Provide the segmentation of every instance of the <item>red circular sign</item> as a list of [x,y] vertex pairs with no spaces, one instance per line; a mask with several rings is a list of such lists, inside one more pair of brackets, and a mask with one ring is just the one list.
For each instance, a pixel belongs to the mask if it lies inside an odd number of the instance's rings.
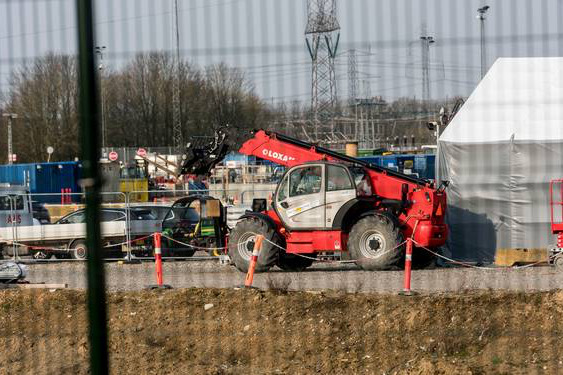
[[108,156],[110,161],[116,161],[118,158],[118,153],[114,151],[110,152]]
[[137,151],[137,155],[141,157],[145,157],[147,153],[147,151],[143,148],[139,148]]

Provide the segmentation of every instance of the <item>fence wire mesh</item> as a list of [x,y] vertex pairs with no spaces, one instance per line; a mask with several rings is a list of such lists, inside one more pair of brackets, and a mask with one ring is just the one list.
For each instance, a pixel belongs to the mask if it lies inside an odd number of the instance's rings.
[[[80,105],[81,69],[79,30],[90,20],[76,16],[87,0],[0,0],[0,163],[0,218],[0,373],[80,374],[105,372],[89,362],[92,347],[87,299],[89,254],[102,255],[106,281],[109,366],[113,373],[288,373],[382,374],[487,373],[563,373],[561,331],[563,240],[561,181],[563,153],[563,0],[93,0],[94,52],[99,110],[89,117]],[[427,246],[412,232],[431,229],[392,207],[429,203],[435,196],[406,197],[380,174],[368,193],[353,188],[331,190],[328,173],[304,177],[279,164],[259,160],[259,155],[230,154],[206,176],[177,176],[189,146],[212,140],[215,130],[228,124],[230,148],[235,151],[260,127],[357,157],[411,176],[449,182],[447,204],[432,206],[432,225],[446,215],[447,241],[444,246]],[[100,140],[85,144],[99,150],[101,175],[100,242],[95,248],[87,247],[86,190],[93,183],[84,177],[80,128],[88,120],[98,122]],[[412,286],[423,295],[407,298],[394,295],[404,286],[405,243],[414,244]],[[243,284],[258,235],[265,235],[251,289],[232,290]],[[156,282],[156,249],[163,258],[162,277],[174,290],[145,291]],[[373,271],[368,264],[384,254],[393,254],[394,263]],[[315,194],[298,193],[287,186],[302,179]],[[353,206],[387,204],[387,211],[351,210]],[[413,194],[426,188],[423,183],[412,188]],[[161,235],[160,247],[155,245],[155,232]]]

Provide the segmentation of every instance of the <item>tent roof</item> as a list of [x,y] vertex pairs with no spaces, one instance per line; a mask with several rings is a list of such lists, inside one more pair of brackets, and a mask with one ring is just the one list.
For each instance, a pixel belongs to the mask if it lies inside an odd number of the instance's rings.
[[538,141],[563,140],[563,58],[500,58],[494,64],[440,137],[440,141],[459,143],[478,143],[505,142],[513,139],[519,141]]

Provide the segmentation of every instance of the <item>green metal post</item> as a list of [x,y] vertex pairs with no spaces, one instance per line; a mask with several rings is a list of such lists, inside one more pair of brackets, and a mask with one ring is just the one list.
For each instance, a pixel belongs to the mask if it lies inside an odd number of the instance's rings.
[[99,217],[100,196],[99,192],[101,184],[98,164],[99,156],[99,104],[94,52],[94,44],[93,13],[92,0],[76,0],[78,20],[79,76],[79,91],[81,146],[83,165],[83,179],[82,183],[86,196],[86,219],[88,256],[87,267],[90,358],[90,370],[92,375],[108,374],[107,323],[107,316],[105,296],[104,266],[101,249],[101,234]]

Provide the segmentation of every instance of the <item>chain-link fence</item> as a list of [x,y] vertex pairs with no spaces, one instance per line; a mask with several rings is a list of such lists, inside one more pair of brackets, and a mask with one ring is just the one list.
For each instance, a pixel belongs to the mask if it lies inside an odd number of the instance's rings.
[[[199,374],[306,374],[563,373],[561,337],[563,226],[560,183],[563,157],[563,0],[0,0],[0,164],[0,216],[0,374],[162,373]],[[229,154],[205,176],[177,177],[187,146],[208,142],[217,128],[227,129],[230,151],[236,151],[260,127],[309,143],[313,153],[322,148],[369,158],[396,171],[412,174],[393,180],[377,171],[363,195],[351,188],[329,191],[328,173],[307,176],[321,187],[314,197],[304,189],[288,204],[290,178],[277,188],[287,167],[257,160],[269,151],[244,148],[252,155]],[[435,187],[412,181],[413,174],[425,175],[438,181],[450,181],[440,204]],[[392,259],[378,270],[356,256]],[[415,229],[438,243],[446,241],[445,247],[428,246],[413,234]],[[422,296],[395,297],[407,282]],[[422,153],[436,154],[436,168],[424,168],[435,159],[417,158]],[[290,158],[293,149],[275,151]],[[160,290],[161,280],[175,290]],[[410,273],[402,268],[424,264]],[[239,288],[244,282],[260,289]]]

